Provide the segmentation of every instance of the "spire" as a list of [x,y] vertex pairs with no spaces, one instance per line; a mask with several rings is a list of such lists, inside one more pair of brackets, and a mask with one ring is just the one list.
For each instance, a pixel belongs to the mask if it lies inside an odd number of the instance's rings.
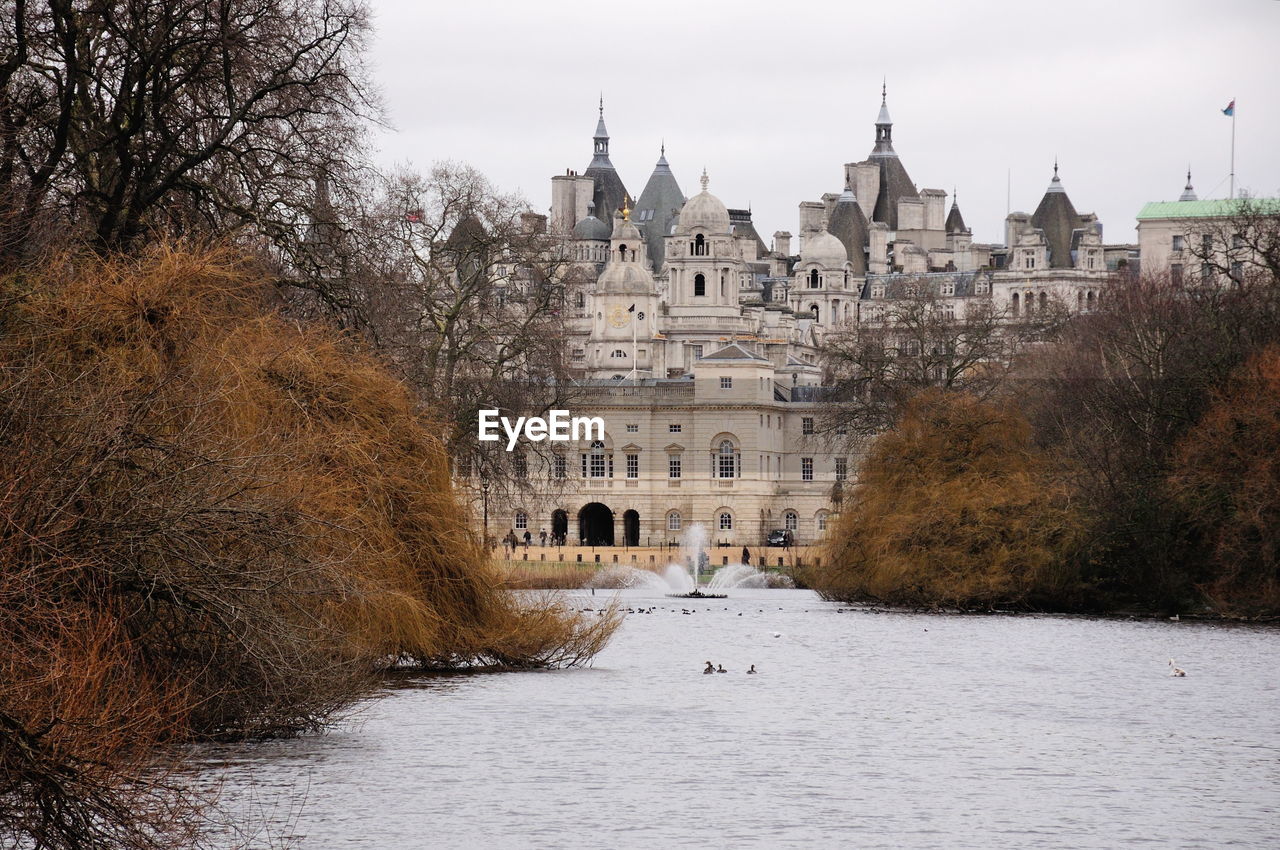
[[608,164],[609,150],[609,135],[603,117],[603,97],[601,93],[599,105],[599,118],[593,139],[594,143],[594,157],[593,164]]
[[660,157],[656,164],[655,170],[660,169],[669,169],[669,165],[665,157],[665,141],[664,139],[660,147]]
[[967,233],[971,232],[966,226],[958,206],[958,192],[953,186],[953,202],[945,223],[944,227],[946,234]]
[[876,144],[872,155],[895,155],[892,145],[892,122],[887,107],[887,84],[882,81],[882,102],[876,122]]
[[1046,190],[1047,193],[1066,193],[1062,185],[1058,173],[1059,168],[1057,159],[1055,155],[1054,166],[1054,172],[1049,186]]
[[706,170],[705,165],[702,174],[700,178],[700,182],[702,190],[704,193],[708,191],[709,178]]
[[1179,199],[1179,201],[1197,201],[1198,197],[1192,185],[1191,178],[1191,173],[1190,166],[1188,166],[1187,177],[1187,181],[1184,190]]

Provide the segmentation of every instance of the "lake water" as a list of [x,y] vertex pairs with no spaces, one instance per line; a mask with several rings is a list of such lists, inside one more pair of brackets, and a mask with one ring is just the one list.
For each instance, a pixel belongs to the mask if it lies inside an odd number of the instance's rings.
[[[1211,624],[1016,616],[958,616],[876,612],[823,602],[806,590],[736,590],[725,600],[680,600],[641,591],[622,591],[623,606],[657,610],[629,615],[614,641],[590,669],[423,678],[399,682],[330,733],[301,739],[207,748],[205,780],[222,780],[226,807],[267,836],[293,837],[301,848],[828,847],[1280,847],[1280,630]],[[578,607],[601,607],[611,593],[575,594]],[[725,666],[727,674],[703,675],[706,660]],[[1188,675],[1169,677],[1171,656]]]

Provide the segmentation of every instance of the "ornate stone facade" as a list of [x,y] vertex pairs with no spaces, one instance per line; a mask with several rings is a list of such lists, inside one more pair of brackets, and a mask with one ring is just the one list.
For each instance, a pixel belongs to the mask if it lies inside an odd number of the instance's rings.
[[497,527],[565,535],[572,542],[650,545],[675,539],[690,522],[703,523],[715,543],[758,546],[772,530],[790,529],[798,543],[819,539],[857,465],[844,434],[821,434],[822,338],[843,324],[881,320],[885,305],[924,284],[959,318],[974,299],[990,300],[1011,318],[1046,308],[1051,300],[1078,311],[1097,305],[1109,273],[1097,216],[1077,214],[1056,172],[1035,213],[1008,216],[1006,245],[975,244],[953,197],[949,212],[943,190],[916,189],[893,146],[892,125],[883,91],[872,152],[866,160],[844,164],[842,190],[799,205],[798,253],[791,254],[791,233],[777,232],[771,250],[759,239],[747,210],[731,209],[709,190],[710,178],[703,172],[700,192],[685,200],[663,151],[635,210],[608,158],[609,140],[601,112],[591,166],[581,177],[571,171],[553,178],[551,225],[570,238],[570,253],[588,282],[572,326],[572,360],[586,394],[575,412],[604,417],[606,440],[567,448],[548,488],[537,488],[493,516]]

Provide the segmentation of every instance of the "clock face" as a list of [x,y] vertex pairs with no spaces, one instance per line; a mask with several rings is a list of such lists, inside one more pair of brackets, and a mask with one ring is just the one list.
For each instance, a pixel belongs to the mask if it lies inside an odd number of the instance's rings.
[[613,327],[620,328],[625,327],[630,321],[630,313],[623,307],[619,305],[613,307],[608,314],[608,321]]

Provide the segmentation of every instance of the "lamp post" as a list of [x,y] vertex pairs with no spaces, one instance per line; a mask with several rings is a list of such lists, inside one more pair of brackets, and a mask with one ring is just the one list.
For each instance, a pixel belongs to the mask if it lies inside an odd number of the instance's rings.
[[486,477],[482,477],[481,483],[483,512],[483,538],[486,549],[489,547],[488,522],[488,498],[490,487],[490,482]]

